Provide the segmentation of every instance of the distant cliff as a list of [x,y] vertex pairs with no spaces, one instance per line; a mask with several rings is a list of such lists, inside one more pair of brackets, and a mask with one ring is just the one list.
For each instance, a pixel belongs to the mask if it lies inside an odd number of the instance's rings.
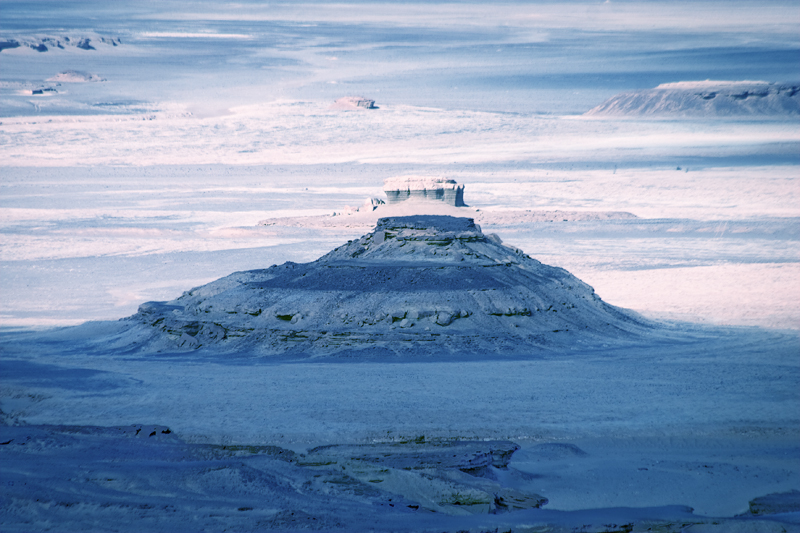
[[636,91],[618,94],[589,111],[584,115],[603,116],[665,116],[698,117],[794,117],[800,115],[800,83],[771,83],[760,81],[701,81],[662,84],[653,89]]

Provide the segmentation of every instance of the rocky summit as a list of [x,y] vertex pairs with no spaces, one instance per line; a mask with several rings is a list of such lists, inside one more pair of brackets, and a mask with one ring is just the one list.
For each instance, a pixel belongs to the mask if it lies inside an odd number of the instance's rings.
[[380,219],[372,232],[335,249],[314,262],[303,264],[290,262],[265,269],[239,272],[189,291],[173,301],[144,303],[136,314],[124,320],[137,334],[137,348],[149,351],[182,351],[200,348],[266,354],[326,355],[336,353],[371,355],[399,354],[418,355],[469,353],[529,354],[551,347],[601,343],[614,339],[636,337],[653,327],[638,315],[602,302],[592,288],[563,269],[546,265],[503,243],[497,235],[485,235],[471,218],[423,215]]

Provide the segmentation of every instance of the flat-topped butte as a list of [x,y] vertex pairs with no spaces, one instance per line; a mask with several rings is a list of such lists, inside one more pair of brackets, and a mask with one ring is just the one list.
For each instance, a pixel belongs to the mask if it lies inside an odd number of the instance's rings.
[[662,84],[652,89],[626,92],[615,95],[584,114],[590,116],[621,116],[656,117],[660,116],[693,117],[754,117],[778,119],[795,119],[800,113],[800,83],[771,83],[763,81],[690,81]]
[[464,198],[464,186],[459,184],[454,180],[445,178],[428,176],[402,176],[385,179],[384,184],[384,190],[390,205],[406,201],[440,201],[456,207],[465,207]]

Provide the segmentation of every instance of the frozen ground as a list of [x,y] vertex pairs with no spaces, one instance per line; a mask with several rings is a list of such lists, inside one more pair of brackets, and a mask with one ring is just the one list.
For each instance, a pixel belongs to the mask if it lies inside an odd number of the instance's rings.
[[[708,519],[745,513],[752,498],[800,488],[798,441],[800,292],[800,135],[796,120],[598,117],[580,116],[613,95],[682,81],[735,80],[797,81],[799,11],[791,2],[735,2],[722,12],[716,3],[405,4],[287,5],[184,3],[18,2],[0,3],[0,42],[45,43],[47,38],[91,39],[95,49],[21,46],[0,51],[0,278],[2,341],[0,403],[6,423],[0,446],[3,530],[131,528],[214,530],[299,529],[329,516],[323,528],[427,529],[604,530],[654,523],[670,531],[798,531],[796,511],[744,523]],[[465,202],[500,221],[482,227],[542,262],[565,268],[593,287],[604,300],[654,318],[683,320],[670,326],[682,342],[598,346],[532,358],[494,358],[315,362],[166,354],[158,357],[106,352],[86,339],[106,331],[104,324],[42,332],[43,328],[130,316],[146,300],[166,300],[232,272],[312,260],[369,230],[361,224],[331,226],[257,225],[262,219],[326,215],[380,194],[384,178],[405,174],[442,174],[466,185]],[[360,481],[347,451],[320,467],[269,459],[255,447],[234,457],[214,455],[215,445],[281,446],[306,456],[318,444],[414,441],[421,437],[512,440],[522,447],[492,479],[436,470],[431,477],[462,484],[443,497],[436,483]],[[453,503],[452,496],[501,488],[547,497],[545,507],[480,518],[419,514],[407,505]],[[638,218],[519,223],[512,210],[631,213]],[[105,428],[155,423],[171,429],[172,441],[125,440]],[[333,100],[350,94],[375,99],[378,110],[329,110]],[[73,69],[106,81],[48,81]],[[394,515],[388,499],[400,497],[407,512]]]
[[[347,357],[313,362],[201,353],[193,354],[111,354],[102,346],[86,344],[86,336],[101,338],[113,324],[106,323],[52,334],[5,334],[3,409],[6,422],[27,424],[3,432],[4,477],[23,487],[8,489],[3,515],[8,524],[74,523],[76,528],[125,516],[168,530],[176,520],[197,529],[220,529],[223,522],[249,530],[301,524],[282,521],[279,510],[303,510],[326,527],[365,528],[378,521],[387,529],[412,530],[504,527],[523,531],[528,526],[602,531],[609,524],[659,523],[666,531],[679,531],[696,522],[723,522],[718,531],[730,531],[733,526],[720,518],[746,513],[753,498],[796,489],[798,476],[798,393],[797,336],[760,331],[682,328],[680,341],[555,351],[531,357],[459,360],[457,356],[351,361]],[[485,450],[484,439],[507,439],[523,447],[511,457],[510,468],[462,475],[459,469],[430,471],[413,443],[427,441],[442,447],[455,438]],[[447,504],[472,493],[476,512],[504,489],[548,498],[542,513],[526,511],[462,521],[444,518],[468,509]],[[365,451],[330,452],[323,461],[313,458],[313,446],[334,443],[390,443],[392,453],[411,455],[420,471],[403,474],[351,460]],[[141,438],[169,427],[179,449],[164,451],[112,437],[120,432],[93,428],[146,423],[158,419],[161,428],[144,427]],[[305,454],[291,467],[261,458],[266,444]],[[765,531],[796,530],[797,513],[772,517]],[[238,454],[233,459],[215,458],[207,456],[223,444]],[[83,428],[61,430],[47,426],[66,422]],[[242,518],[237,508],[256,508],[252,518]],[[666,505],[689,505],[693,513]],[[418,509],[436,510],[437,514],[417,513]],[[78,430],[85,441],[70,436]],[[739,529],[753,532],[754,523]]]

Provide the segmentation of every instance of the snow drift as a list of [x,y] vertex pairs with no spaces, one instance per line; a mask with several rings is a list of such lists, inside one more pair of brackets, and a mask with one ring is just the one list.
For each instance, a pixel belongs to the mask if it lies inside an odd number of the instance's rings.
[[614,96],[584,114],[594,116],[656,116],[660,115],[694,117],[737,116],[769,116],[773,117],[796,116],[800,113],[800,83],[770,83],[763,81],[714,81],[683,82],[662,84],[653,89],[622,93]]
[[375,230],[307,264],[287,263],[267,269],[239,272],[188,292],[173,301],[144,303],[135,315],[125,320],[133,330],[146,336],[135,341],[146,350],[190,350],[203,347],[270,354],[291,352],[312,355],[366,349],[377,354],[394,353],[529,353],[546,346],[572,344],[582,340],[630,337],[651,328],[641,317],[602,302],[593,289],[564,270],[542,264],[514,248],[503,245],[498,236],[484,235],[472,219],[422,215],[380,219]]

